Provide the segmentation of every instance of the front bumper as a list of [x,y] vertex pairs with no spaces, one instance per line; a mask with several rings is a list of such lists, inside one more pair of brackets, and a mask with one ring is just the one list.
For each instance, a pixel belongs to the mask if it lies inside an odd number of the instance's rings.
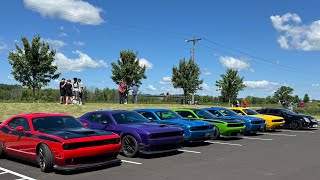
[[312,121],[309,123],[307,123],[309,124],[303,127],[307,129],[312,128],[318,128],[319,124],[318,126],[318,122]]
[[248,126],[247,125],[245,129],[245,133],[255,133],[264,131],[266,129],[266,125],[264,124],[252,124]]
[[139,152],[143,154],[155,154],[169,152],[176,151],[181,148],[184,140],[183,136],[179,136],[175,137],[160,138],[154,139],[149,139],[147,144],[144,143],[140,143],[139,146]]
[[268,122],[266,125],[266,129],[268,130],[272,130],[283,127],[285,122],[284,121],[282,122]]
[[220,130],[220,136],[225,137],[237,137],[242,136],[245,131],[245,127],[229,127],[227,128],[223,131]]
[[112,159],[114,160],[110,160],[102,162],[89,164],[76,165],[72,166],[59,166],[55,165],[54,168],[55,170],[62,171],[72,171],[86,169],[97,167],[99,167],[109,165],[119,165],[121,164],[121,160],[119,159]]
[[197,131],[190,131],[189,134],[185,135],[184,137],[184,141],[190,142],[191,141],[203,141],[212,139],[213,136],[214,138],[215,130],[213,129],[209,130]]

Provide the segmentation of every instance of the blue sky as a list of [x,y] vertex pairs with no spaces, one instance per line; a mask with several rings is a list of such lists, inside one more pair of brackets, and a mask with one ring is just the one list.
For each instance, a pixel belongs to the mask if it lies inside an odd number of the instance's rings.
[[[182,91],[173,88],[170,80],[172,65],[178,65],[180,58],[189,58],[191,45],[184,41],[194,36],[203,38],[196,46],[196,60],[202,71],[201,78],[204,79],[203,90],[197,93],[217,96],[220,93],[216,90],[215,83],[228,68],[238,69],[240,75],[244,77],[247,88],[240,93],[240,97],[251,95],[263,97],[270,95],[282,85],[292,86],[300,97],[307,93],[313,98],[320,99],[318,70],[320,65],[320,15],[318,9],[320,2],[312,0],[306,2],[285,0],[280,2],[275,0],[264,1],[244,0],[239,1],[185,0],[165,0],[157,1],[143,0],[139,1],[109,0],[45,0],[29,0],[15,1],[3,0],[1,4],[0,19],[2,23],[0,30],[0,83],[17,83],[12,79],[10,66],[7,57],[9,52],[15,49],[13,44],[21,45],[21,35],[31,38],[38,33],[43,39],[57,49],[56,63],[65,78],[81,77],[87,87],[110,88],[117,88],[110,78],[111,74],[111,63],[118,59],[120,50],[130,49],[138,52],[138,56],[148,68],[147,73],[148,79],[144,80],[140,90],[145,93],[157,94],[166,92],[177,93]],[[50,87],[57,88],[56,82],[51,82]]]

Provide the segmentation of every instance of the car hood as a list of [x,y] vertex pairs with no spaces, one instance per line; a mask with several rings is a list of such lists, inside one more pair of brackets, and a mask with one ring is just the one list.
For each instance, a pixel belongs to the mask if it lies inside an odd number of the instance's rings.
[[109,135],[113,135],[113,133],[112,132],[96,130],[91,129],[83,127],[79,128],[74,128],[59,130],[44,130],[40,131],[41,133],[56,136],[66,140],[69,139],[82,138],[86,137],[99,136]]
[[252,115],[252,117],[261,118],[267,120],[276,120],[283,119],[283,117],[275,116],[271,115],[260,114],[256,115]]
[[220,118],[210,119],[203,119],[206,121],[210,121],[208,122],[213,121],[221,121],[227,123],[243,123],[243,121],[234,119],[228,119],[230,118],[226,119],[222,118],[218,117]]
[[124,128],[125,129],[130,129],[141,130],[150,133],[156,133],[169,132],[178,131],[182,131],[182,129],[177,127],[170,126],[165,124],[153,123],[137,123],[133,124],[121,124],[117,126]]
[[255,117],[248,116],[226,116],[226,117],[239,120],[248,121],[260,121],[264,119]]
[[294,115],[289,115],[296,118],[307,118],[312,121],[317,121],[317,119],[311,116],[303,114],[298,114]]

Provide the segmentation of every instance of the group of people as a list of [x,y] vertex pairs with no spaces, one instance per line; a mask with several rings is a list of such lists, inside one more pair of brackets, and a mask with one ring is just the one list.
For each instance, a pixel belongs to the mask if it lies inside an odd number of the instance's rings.
[[[234,101],[232,103],[232,107],[240,107],[241,105],[239,100],[238,99],[234,99]],[[243,99],[242,105],[245,109],[247,107],[247,103],[246,99]]]
[[60,104],[67,104],[65,105],[72,104],[83,105],[82,99],[84,88],[83,83],[82,83],[80,78],[73,78],[73,82],[69,79],[70,80],[66,80],[63,77],[59,85],[60,91]]
[[127,104],[128,102],[129,91],[132,90],[132,102],[133,104],[137,104],[138,100],[139,85],[136,83],[132,83],[134,84],[130,87],[127,82],[122,81],[118,81],[118,85],[119,99],[119,103],[122,104]]

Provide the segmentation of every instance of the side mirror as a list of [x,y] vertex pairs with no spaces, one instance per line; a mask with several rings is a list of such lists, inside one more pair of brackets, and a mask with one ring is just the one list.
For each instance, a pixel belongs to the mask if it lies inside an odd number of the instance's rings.
[[90,126],[86,123],[81,123],[86,127]]
[[23,132],[24,131],[24,127],[22,126],[18,126],[14,129],[17,131],[19,131]]
[[151,121],[153,121],[153,118],[151,117],[146,118]]
[[107,125],[109,123],[106,121],[101,121],[101,124]]
[[194,118],[190,115],[188,116],[186,117],[190,119]]

